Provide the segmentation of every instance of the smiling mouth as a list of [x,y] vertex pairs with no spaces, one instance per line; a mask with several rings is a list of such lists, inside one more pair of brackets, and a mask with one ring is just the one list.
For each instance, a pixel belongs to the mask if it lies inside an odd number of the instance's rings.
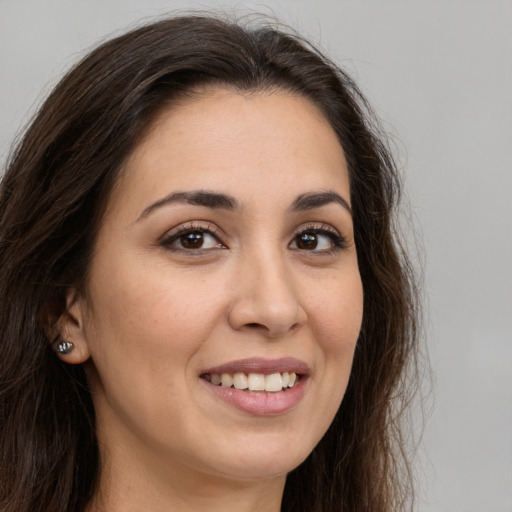
[[299,382],[301,375],[294,372],[287,372],[267,374],[259,373],[249,373],[237,372],[232,374],[228,373],[204,373],[200,377],[214,385],[227,388],[232,388],[250,393],[277,393],[293,387]]

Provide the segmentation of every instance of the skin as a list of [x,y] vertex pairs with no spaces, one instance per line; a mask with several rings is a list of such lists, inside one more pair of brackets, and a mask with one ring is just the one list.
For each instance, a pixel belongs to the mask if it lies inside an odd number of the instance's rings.
[[[322,437],[340,404],[347,385],[362,316],[362,292],[350,211],[337,201],[300,211],[290,209],[300,195],[332,191],[350,203],[348,172],[343,152],[330,125],[310,101],[283,91],[246,94],[226,89],[205,90],[160,114],[133,153],[113,191],[97,237],[85,296],[71,290],[60,334],[76,346],[64,359],[71,363],[87,362],[97,417],[97,432],[102,454],[102,470],[98,493],[90,510],[131,511],[206,510],[279,511],[286,474],[302,462]],[[252,415],[222,401],[206,387],[200,372],[230,361],[256,357],[271,359],[291,356],[305,362],[310,370],[303,397],[286,413],[271,415]],[[199,190],[225,194],[237,201],[238,209],[215,208],[178,201],[154,205],[170,194]],[[194,231],[212,229],[214,234],[204,233],[202,250],[184,248],[182,238],[172,236],[180,226]],[[297,235],[307,231],[317,244],[303,248]],[[337,248],[334,239],[339,235],[344,238],[343,247]]]

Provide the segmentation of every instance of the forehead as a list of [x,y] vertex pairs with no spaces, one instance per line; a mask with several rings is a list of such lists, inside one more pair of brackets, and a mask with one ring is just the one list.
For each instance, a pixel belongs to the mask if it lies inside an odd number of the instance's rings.
[[[349,189],[348,174],[343,151],[334,131],[316,105],[306,98],[280,90],[248,93],[218,88],[197,93],[161,111],[148,128],[125,165],[116,190],[126,199],[133,195],[147,195],[147,201],[162,193],[174,190],[225,188],[234,196],[268,188],[273,184],[280,186],[283,195],[299,186],[306,189],[337,188],[346,195]],[[113,198],[120,195],[114,191]],[[136,204],[136,197],[131,198]]]

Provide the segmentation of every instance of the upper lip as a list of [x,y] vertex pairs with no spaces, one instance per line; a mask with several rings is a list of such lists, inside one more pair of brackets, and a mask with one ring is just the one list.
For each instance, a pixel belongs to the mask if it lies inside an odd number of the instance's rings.
[[201,375],[208,374],[221,374],[225,373],[229,374],[240,373],[256,373],[267,374],[287,372],[293,372],[304,375],[310,373],[309,366],[305,362],[295,358],[289,357],[274,359],[258,358],[250,358],[231,361],[221,365],[209,368],[201,372]]

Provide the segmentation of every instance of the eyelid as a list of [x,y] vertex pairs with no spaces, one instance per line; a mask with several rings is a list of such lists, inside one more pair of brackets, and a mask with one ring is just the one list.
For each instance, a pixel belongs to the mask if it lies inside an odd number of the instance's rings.
[[[188,252],[193,252],[195,249],[187,249],[173,248],[169,245],[176,240],[182,235],[191,232],[197,231],[210,234],[224,247],[228,247],[224,241],[224,233],[215,225],[208,221],[189,221],[174,227],[164,233],[165,234],[159,238],[158,244],[168,249],[182,250]],[[197,249],[197,251],[206,251],[210,249]]]
[[309,230],[313,231],[317,230],[321,230],[330,232],[338,236],[342,236],[341,235],[340,231],[330,224],[320,221],[316,222],[312,221],[314,222],[309,222],[305,224],[301,224],[295,231],[298,233]]
[[329,236],[331,239],[333,246],[330,250],[309,250],[296,248],[296,250],[312,253],[325,254],[330,252],[347,248],[348,244],[346,237],[342,235],[339,231],[331,225],[323,222],[312,222],[299,226],[295,231],[292,240],[290,241],[290,245],[295,242],[297,236],[301,235],[302,233],[309,232],[322,235]]

